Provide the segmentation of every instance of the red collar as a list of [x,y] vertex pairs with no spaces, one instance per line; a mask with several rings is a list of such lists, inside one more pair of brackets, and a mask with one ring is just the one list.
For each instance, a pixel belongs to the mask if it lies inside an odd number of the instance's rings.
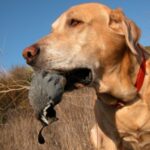
[[143,59],[138,72],[135,84],[136,89],[137,87],[137,92],[139,92],[143,84],[145,75],[146,73],[146,61],[143,49],[142,52]]

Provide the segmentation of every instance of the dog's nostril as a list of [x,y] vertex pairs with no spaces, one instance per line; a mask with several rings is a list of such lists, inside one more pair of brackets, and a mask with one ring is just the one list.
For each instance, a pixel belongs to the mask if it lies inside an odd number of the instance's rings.
[[32,57],[32,53],[31,52],[27,52],[27,57],[30,58]]
[[28,47],[24,50],[22,54],[23,54],[23,56],[28,62],[33,60],[34,58],[35,60],[35,56],[39,55],[40,51],[40,48],[33,45],[33,46]]

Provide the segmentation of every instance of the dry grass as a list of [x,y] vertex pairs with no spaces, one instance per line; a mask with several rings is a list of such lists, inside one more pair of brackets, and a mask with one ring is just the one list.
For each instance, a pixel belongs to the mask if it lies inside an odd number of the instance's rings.
[[[93,148],[90,142],[89,137],[89,132],[91,128],[95,121],[93,110],[94,99],[95,95],[94,90],[90,89],[91,88],[86,88],[65,94],[61,103],[57,107],[57,115],[59,120],[47,128],[45,128],[43,134],[47,143],[43,145],[38,144],[37,140],[37,136],[40,128],[41,128],[41,124],[36,120],[33,112],[27,101],[27,94],[28,90],[29,82],[31,78],[31,73],[28,69],[22,68],[14,68],[10,75],[6,75],[0,78],[0,109],[1,107],[0,115],[1,119],[0,126],[0,150],[92,150]],[[1,91],[8,91],[3,94]],[[27,88],[18,89],[21,87],[25,87]],[[10,90],[15,88],[19,90]]]
[[13,69],[8,73],[1,73],[0,76],[0,110],[3,111],[8,111],[6,110],[12,107],[22,106],[19,104],[22,102],[24,102],[24,100],[27,100],[27,93],[29,88],[31,77],[32,71],[31,71],[27,68],[21,68],[17,67]]
[[150,46],[146,46],[148,47],[144,47],[149,51],[150,51]]

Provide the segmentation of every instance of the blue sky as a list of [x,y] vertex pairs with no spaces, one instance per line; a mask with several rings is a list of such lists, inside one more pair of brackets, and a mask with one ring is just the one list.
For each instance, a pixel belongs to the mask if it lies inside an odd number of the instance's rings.
[[142,31],[142,36],[140,42],[144,45],[150,45],[150,0],[93,0],[95,1],[89,0],[32,0],[0,0],[0,69],[8,70],[12,67],[19,65],[25,65],[25,61],[22,57],[22,50],[29,45],[35,42],[40,38],[49,33],[51,29],[50,26],[53,21],[64,11],[70,7],[77,4],[81,3],[90,2],[99,2],[107,5],[112,8],[116,8],[118,7],[122,8],[126,15],[130,18],[135,21]]

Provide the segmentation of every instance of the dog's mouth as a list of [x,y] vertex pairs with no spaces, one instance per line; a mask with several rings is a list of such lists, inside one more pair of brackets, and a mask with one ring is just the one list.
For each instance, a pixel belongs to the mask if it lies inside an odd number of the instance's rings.
[[76,89],[81,87],[90,85],[92,83],[93,79],[92,70],[87,68],[78,68],[68,71],[63,71],[62,73],[66,78],[67,82],[65,88],[65,90],[71,90]]

